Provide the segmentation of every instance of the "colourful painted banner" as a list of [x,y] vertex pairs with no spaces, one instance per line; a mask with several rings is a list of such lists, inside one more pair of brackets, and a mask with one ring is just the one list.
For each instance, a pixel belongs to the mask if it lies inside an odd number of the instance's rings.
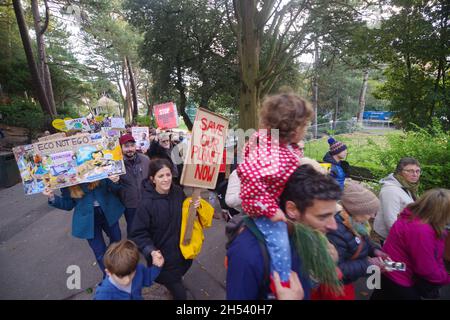
[[91,128],[86,118],[79,118],[75,119],[65,120],[65,125],[67,130],[80,130],[84,132],[87,132],[91,130]]
[[44,141],[40,141],[34,144],[16,147],[13,150],[23,182],[25,194],[33,194],[42,192],[47,185],[52,189],[57,189],[86,182],[90,182],[103,179],[113,175],[125,174],[125,170],[122,152],[119,143],[120,133],[114,134],[108,132],[108,134],[102,133],[84,133],[73,136]]

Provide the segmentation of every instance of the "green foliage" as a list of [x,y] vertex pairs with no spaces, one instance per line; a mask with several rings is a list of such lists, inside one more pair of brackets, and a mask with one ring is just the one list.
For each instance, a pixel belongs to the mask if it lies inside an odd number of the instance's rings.
[[143,116],[139,115],[138,116],[135,120],[138,125],[142,126],[155,127],[154,122],[154,120],[148,115]]
[[[138,0],[127,0],[124,4],[130,23],[144,33],[144,39],[139,51],[142,66],[152,73],[153,82],[152,93],[155,102],[175,101],[183,113],[185,99],[190,98],[195,104],[213,109],[224,100],[222,96],[236,95],[239,82],[238,72],[236,62],[236,48],[234,36],[227,23],[219,1],[159,0],[152,1]],[[235,106],[229,104],[228,109]]]
[[38,132],[42,132],[46,125],[48,119],[46,117],[43,113],[40,107],[34,103],[28,100],[22,99],[14,99],[11,105],[0,105],[0,112],[2,115],[2,122],[8,125],[26,128],[30,130],[31,137],[33,136]]
[[[410,125],[415,129],[402,133],[397,131],[383,136],[372,136],[358,133],[350,135],[343,135],[335,136],[336,139],[346,144],[348,148],[348,153],[347,160],[351,165],[366,168],[373,174],[374,180],[378,180],[393,172],[399,160],[404,157],[414,157],[420,162],[422,171],[420,192],[437,187],[450,188],[450,132],[445,130],[438,119],[433,119],[432,125],[424,128],[414,125]],[[324,155],[329,148],[326,138],[306,143],[305,148],[305,156],[321,161]],[[370,182],[372,190],[380,190],[376,182]]]
[[384,74],[388,80],[375,91],[376,96],[390,101],[390,109],[395,112],[395,117],[399,125],[408,130],[415,130],[412,122],[422,127],[432,124],[432,117],[437,117],[446,128],[450,129],[450,95],[448,57],[450,46],[448,27],[449,2],[444,0],[430,1],[403,1],[393,0],[389,2],[397,7],[396,11],[390,18],[383,22],[380,29],[374,36],[375,41],[372,45],[372,50],[378,62],[387,64]]
[[430,125],[425,128],[420,127],[416,125],[412,125],[413,130],[407,132],[403,135],[388,135],[388,148],[375,150],[375,154],[377,154],[381,170],[386,174],[393,171],[398,161],[403,157],[411,157],[415,158],[420,162],[422,171],[421,180],[421,191],[437,187],[450,188],[450,132],[444,130],[440,122],[435,117]]

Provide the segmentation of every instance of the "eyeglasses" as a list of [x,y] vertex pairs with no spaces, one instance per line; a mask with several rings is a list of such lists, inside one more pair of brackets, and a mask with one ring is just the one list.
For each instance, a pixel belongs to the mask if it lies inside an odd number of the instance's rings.
[[414,174],[414,173],[418,175],[422,174],[421,173],[421,170],[419,169],[417,170],[411,169],[407,170],[402,170],[409,174]]

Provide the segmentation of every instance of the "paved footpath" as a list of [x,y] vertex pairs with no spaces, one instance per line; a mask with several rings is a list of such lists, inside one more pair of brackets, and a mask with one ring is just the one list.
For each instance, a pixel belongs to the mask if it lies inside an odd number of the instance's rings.
[[[0,299],[92,299],[92,290],[101,279],[101,273],[96,264],[95,259],[86,241],[75,238],[71,235],[72,213],[52,208],[47,203],[46,197],[39,195],[24,196],[21,183],[13,187],[0,190]],[[185,283],[189,291],[189,299],[225,299],[225,269],[223,263],[225,248],[224,221],[220,219],[213,219],[213,226],[205,232],[205,243],[202,251],[185,277]],[[79,265],[81,272],[81,289],[69,290],[66,285],[67,279],[70,275],[65,272],[70,265]],[[170,293],[162,286],[156,285],[149,289],[145,289],[144,293],[145,299],[170,299]],[[123,217],[120,222],[122,234],[126,235],[126,225]]]
[[[25,196],[21,184],[0,191],[0,299],[92,299],[92,290],[101,279],[101,273],[96,264],[95,259],[86,241],[72,237],[71,232],[72,213],[48,207],[45,197],[41,195]],[[216,215],[211,228],[205,231],[205,240],[201,254],[196,259],[184,279],[189,299],[202,300],[225,300],[225,285],[226,271],[224,267],[225,245],[226,239],[224,234],[225,222]],[[66,283],[68,276],[66,269],[72,265],[80,266],[81,273],[81,289],[68,290]],[[171,299],[170,293],[162,286],[156,285],[144,290],[144,298],[150,300]],[[357,295],[359,299],[367,299],[370,292],[364,288],[366,282],[362,280],[357,283]],[[443,292],[443,298],[450,299],[450,285]],[[124,218],[120,222],[123,236],[126,229]],[[207,199],[207,194],[201,195]]]

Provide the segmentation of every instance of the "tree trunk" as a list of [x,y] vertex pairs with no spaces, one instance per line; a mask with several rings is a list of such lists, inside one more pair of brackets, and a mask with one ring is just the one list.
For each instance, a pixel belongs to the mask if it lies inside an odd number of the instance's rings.
[[358,123],[362,124],[363,119],[363,115],[365,107],[366,95],[368,83],[369,70],[365,69],[363,72],[363,80],[359,98],[359,111],[358,109],[357,119]]
[[[115,79],[118,89],[121,100],[119,103],[119,113],[121,117],[125,117],[124,114],[126,107],[125,108],[126,101],[124,96],[122,92],[122,88],[120,82],[120,75],[119,71],[120,65],[116,63],[114,65],[114,71]],[[123,105],[123,111],[122,109],[121,105],[122,107]],[[122,71],[122,75],[123,77],[123,73]]]
[[318,42],[316,39],[315,44],[315,51],[314,56],[315,54],[314,68],[313,85],[312,83],[313,95],[312,100],[314,112],[314,138],[317,138],[318,134],[317,129],[318,123],[318,73],[319,57],[319,53]]
[[208,109],[209,100],[211,96],[212,95],[208,94],[203,93],[201,96],[200,105],[200,107]]
[[53,113],[56,115],[57,113],[52,85],[50,70],[49,70],[45,46],[44,34],[47,28],[49,16],[47,2],[46,5],[46,20],[43,27],[41,24],[41,17],[39,11],[39,5],[38,0],[32,0],[31,3],[37,44],[38,54],[38,68],[43,87],[49,103]]
[[185,123],[189,130],[192,130],[193,126],[193,124],[190,119],[187,113],[186,112],[186,108],[187,100],[185,92],[186,92],[186,89],[183,83],[183,76],[181,67],[180,62],[179,64],[177,60],[177,78],[176,87],[179,93],[180,104],[178,110],[179,108],[180,113],[182,116]]
[[239,127],[245,130],[252,128],[258,129],[258,116],[259,96],[257,80],[258,79],[260,63],[260,50],[261,36],[262,32],[258,28],[256,0],[237,0],[235,3],[235,14],[237,19],[239,32],[238,42],[238,46],[240,62],[240,75],[241,81],[239,107]]
[[13,0],[13,4],[16,17],[21,36],[22,41],[32,79],[33,85],[36,91],[38,99],[41,105],[43,112],[52,116],[56,115],[50,105],[47,98],[43,84],[42,80],[40,77],[37,65],[33,55],[31,43],[28,32],[23,12],[21,5],[20,0]]
[[136,86],[134,74],[132,70],[131,63],[128,57],[125,57],[125,62],[126,60],[129,76],[129,80],[131,92],[131,96],[133,104],[133,110],[132,108],[133,117],[136,121],[138,114],[138,103]]
[[153,105],[151,100],[150,97],[149,91],[149,87],[148,78],[145,86],[144,89],[144,94],[145,102],[147,109],[147,115],[151,118],[153,115],[152,105]]
[[126,58],[124,58],[123,69],[122,68],[123,74],[123,78],[126,94],[126,103],[124,109],[124,117],[127,123],[133,124],[132,104],[131,99],[131,92],[128,77]]

